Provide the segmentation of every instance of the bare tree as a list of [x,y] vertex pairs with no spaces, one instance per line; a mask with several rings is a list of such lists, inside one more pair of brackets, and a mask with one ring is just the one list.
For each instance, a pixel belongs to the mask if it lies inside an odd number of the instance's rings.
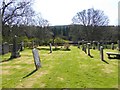
[[79,12],[72,18],[72,22],[75,24],[81,24],[85,26],[104,26],[108,25],[109,21],[108,17],[104,15],[104,12],[100,10],[96,10],[93,8],[89,8],[91,9],[80,11],[82,12]]
[[31,6],[32,4],[32,0],[5,0],[1,1],[2,3],[2,7],[0,7],[0,8],[2,15],[2,25],[7,24],[16,24],[21,23],[27,19],[34,15],[34,11],[33,11]]

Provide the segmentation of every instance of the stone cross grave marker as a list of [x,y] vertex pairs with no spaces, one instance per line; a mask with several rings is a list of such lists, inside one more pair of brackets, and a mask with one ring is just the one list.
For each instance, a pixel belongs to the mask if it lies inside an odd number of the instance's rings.
[[49,44],[50,48],[50,53],[52,53],[52,44],[51,43]]
[[90,56],[90,43],[87,43],[88,49],[88,56]]
[[37,71],[41,66],[40,59],[38,51],[35,47],[32,51],[34,59],[34,61],[36,69]]
[[100,57],[103,62],[104,59],[103,50],[103,46],[100,46]]

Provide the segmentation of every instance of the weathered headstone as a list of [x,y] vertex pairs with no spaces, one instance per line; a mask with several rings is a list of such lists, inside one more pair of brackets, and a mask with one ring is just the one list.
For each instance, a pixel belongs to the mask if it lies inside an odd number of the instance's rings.
[[24,42],[21,42],[20,52],[21,51],[25,50],[24,49]]
[[93,49],[95,49],[95,41],[93,41]]
[[20,53],[18,51],[17,38],[16,34],[13,39],[13,49],[12,47],[11,57],[9,58],[15,58],[20,57]]
[[82,51],[84,51],[84,40],[82,40]]
[[116,41],[118,42],[118,51],[120,51],[120,40]]
[[111,49],[114,50],[114,43],[111,44]]
[[86,44],[84,44],[84,52],[87,53],[86,48],[87,48]]
[[50,53],[52,53],[52,44],[51,43],[49,44],[50,48]]
[[100,43],[98,41],[97,45],[99,52],[100,50]]
[[6,41],[4,44],[3,42],[2,49],[2,54],[5,54],[9,52],[9,45]]
[[103,62],[104,59],[103,48],[103,46],[100,46],[100,57]]
[[37,71],[41,66],[40,59],[38,51],[35,47],[32,51],[34,60],[35,66]]
[[87,55],[88,54],[89,57],[90,55],[90,43],[87,43],[88,51]]
[[80,41],[78,41],[78,47],[80,50]]

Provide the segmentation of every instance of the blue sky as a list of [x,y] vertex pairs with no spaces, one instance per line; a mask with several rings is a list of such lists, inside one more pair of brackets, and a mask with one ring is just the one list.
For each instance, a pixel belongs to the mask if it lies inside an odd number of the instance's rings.
[[51,24],[52,25],[67,25],[72,23],[71,18],[72,20],[72,17],[76,15],[76,13],[81,11],[85,9],[91,8],[98,9],[104,11],[104,14],[107,15],[110,21],[109,25],[117,25],[118,23],[118,4],[119,0],[35,0],[35,3],[33,7],[34,9],[37,13],[41,13],[42,17],[48,20]]

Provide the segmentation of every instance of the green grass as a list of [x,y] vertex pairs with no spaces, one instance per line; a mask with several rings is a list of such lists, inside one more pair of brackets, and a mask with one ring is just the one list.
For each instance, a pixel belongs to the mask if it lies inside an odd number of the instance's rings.
[[[72,46],[70,48],[71,50],[69,51],[59,50],[54,50],[53,53],[49,54],[49,47],[45,47],[41,46],[43,47],[39,47],[39,52],[41,60],[42,66],[42,68],[25,78],[22,77],[24,77],[31,73],[31,72],[35,70],[34,62],[33,58],[32,51],[31,49],[26,49],[20,53],[21,55],[21,57],[5,62],[3,62],[1,63],[2,69],[2,88],[117,88],[118,86],[118,64],[119,60],[115,59],[111,59],[111,60],[108,59],[106,54],[105,54],[107,51],[116,52],[118,51],[114,50],[106,49],[105,48],[104,53],[104,58],[107,63],[104,62],[100,60],[99,50],[91,50],[91,56],[92,54],[93,58],[91,58],[80,49],[76,48],[78,47]],[[10,56],[10,52],[9,54],[3,55],[2,59],[5,60],[9,58]]]

